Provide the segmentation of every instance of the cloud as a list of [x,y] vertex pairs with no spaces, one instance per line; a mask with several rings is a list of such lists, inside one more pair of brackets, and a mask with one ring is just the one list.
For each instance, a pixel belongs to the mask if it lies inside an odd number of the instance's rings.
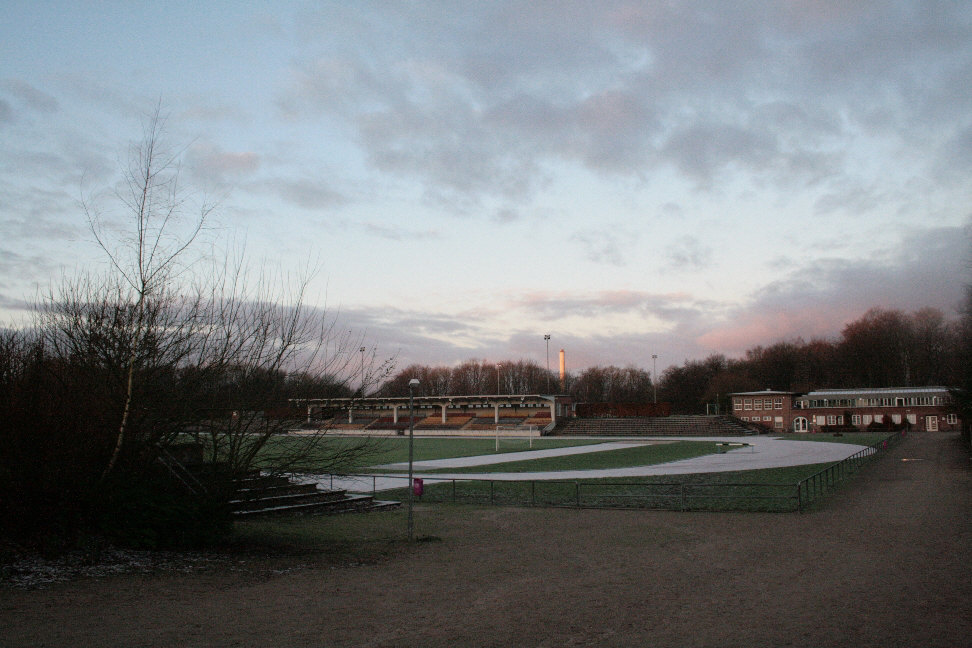
[[788,260],[793,267],[785,278],[769,283],[753,296],[750,302],[734,309],[724,321],[712,324],[698,339],[701,347],[737,355],[754,346],[793,338],[836,337],[848,321],[860,318],[871,306],[911,311],[926,307],[939,308],[948,317],[956,317],[968,277],[967,265],[970,236],[967,226],[905,230],[899,243],[872,259],[828,259],[801,263],[797,260]]
[[3,82],[3,89],[16,97],[31,110],[43,113],[53,113],[58,111],[59,107],[59,102],[52,96],[36,88],[30,84],[20,79],[9,79]]
[[696,236],[682,236],[666,248],[667,267],[676,272],[681,272],[689,270],[700,270],[712,265],[713,250],[708,246],[702,243]]
[[[787,188],[827,183],[852,170],[846,153],[852,145],[874,138],[889,138],[903,147],[927,147],[926,129],[965,119],[969,106],[968,92],[960,92],[969,70],[968,10],[957,4],[938,5],[933,12],[908,2],[828,9],[816,4],[759,3],[707,6],[653,3],[646,6],[608,2],[556,12],[517,3],[495,3],[459,10],[398,7],[377,17],[353,6],[321,8],[302,28],[311,57],[300,60],[279,103],[292,117],[329,115],[354,128],[371,164],[382,172],[417,179],[438,195],[528,197],[544,185],[548,165],[566,162],[603,173],[649,178],[652,170],[667,166],[707,189],[741,171],[765,183]],[[345,24],[349,31],[342,39],[322,36],[334,24]]]
[[[702,299],[688,293],[655,293],[633,290],[607,290],[596,292],[527,292],[473,313],[429,313],[388,308],[358,309],[345,313],[384,349],[396,348],[402,364],[452,364],[476,357],[499,359],[524,357],[543,362],[542,333],[552,333],[552,348],[567,348],[571,371],[594,365],[607,365],[651,367],[651,354],[659,355],[659,368],[718,353],[737,358],[753,347],[791,339],[837,338],[845,324],[860,317],[871,307],[895,308],[910,312],[925,307],[939,308],[949,317],[955,317],[962,298],[967,272],[968,226],[905,230],[900,242],[870,259],[787,260],[792,268],[786,275],[762,286],[743,304]],[[612,325],[616,320],[628,322],[621,330]],[[641,328],[629,323],[642,322]]]
[[294,180],[276,179],[261,184],[285,200],[304,209],[313,210],[328,209],[344,205],[348,202],[348,198],[330,187],[326,182],[315,179],[302,178]]
[[219,183],[238,180],[243,177],[253,175],[260,167],[260,156],[253,152],[228,152],[213,144],[197,144],[188,151],[187,160],[197,177],[203,180]]
[[388,225],[377,223],[366,223],[361,226],[365,232],[372,236],[394,241],[420,241],[433,240],[441,238],[441,234],[431,229],[417,230],[399,227],[393,227]]
[[579,246],[588,260],[598,264],[621,266],[625,265],[623,249],[626,245],[621,241],[631,241],[626,237],[613,231],[597,230],[582,230],[574,233],[569,240]]

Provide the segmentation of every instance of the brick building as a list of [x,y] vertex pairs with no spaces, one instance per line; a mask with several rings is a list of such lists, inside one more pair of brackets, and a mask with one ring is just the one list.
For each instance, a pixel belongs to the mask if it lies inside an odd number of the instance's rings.
[[922,431],[959,430],[962,423],[952,407],[952,400],[948,387],[911,387],[907,388],[885,388],[821,390],[803,393],[772,391],[734,393],[730,395],[732,414],[745,421],[756,422],[779,431],[818,432],[837,427],[855,427],[863,430],[876,426],[888,426]]

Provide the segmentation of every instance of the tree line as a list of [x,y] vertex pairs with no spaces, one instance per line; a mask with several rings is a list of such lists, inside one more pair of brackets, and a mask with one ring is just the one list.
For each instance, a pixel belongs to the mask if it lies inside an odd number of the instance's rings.
[[948,318],[939,309],[925,308],[910,312],[875,307],[845,326],[838,338],[780,341],[750,349],[740,358],[728,358],[722,353],[668,367],[655,379],[648,370],[635,367],[595,366],[567,376],[563,387],[558,376],[529,360],[502,361],[470,360],[454,367],[411,365],[394,374],[376,393],[383,396],[407,396],[409,378],[419,378],[424,395],[440,395],[568,393],[576,402],[614,402],[647,403],[655,400],[671,403],[674,413],[702,413],[709,405],[718,403],[724,412],[728,393],[768,389],[801,392],[824,388],[892,387],[933,385],[956,386],[964,384],[969,333],[968,318]]

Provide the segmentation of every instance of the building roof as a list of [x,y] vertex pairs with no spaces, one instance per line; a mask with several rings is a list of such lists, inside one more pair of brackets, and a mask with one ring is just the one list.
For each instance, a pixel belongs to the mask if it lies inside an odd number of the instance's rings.
[[800,398],[839,398],[856,397],[908,395],[925,394],[944,394],[950,391],[949,387],[935,386],[926,387],[904,387],[882,388],[839,389],[817,390],[805,394]]

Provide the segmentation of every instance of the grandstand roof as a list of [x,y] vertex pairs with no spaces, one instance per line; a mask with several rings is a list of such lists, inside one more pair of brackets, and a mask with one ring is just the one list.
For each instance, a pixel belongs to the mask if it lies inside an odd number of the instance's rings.
[[[569,396],[529,394],[527,395],[464,395],[442,396],[414,396],[414,403],[416,407],[428,406],[479,407],[493,406],[548,407],[553,403],[571,401]],[[401,397],[358,397],[289,399],[295,405],[314,405],[326,408],[330,407],[343,409],[351,407],[366,409],[389,409],[395,406],[408,406],[409,396]]]

